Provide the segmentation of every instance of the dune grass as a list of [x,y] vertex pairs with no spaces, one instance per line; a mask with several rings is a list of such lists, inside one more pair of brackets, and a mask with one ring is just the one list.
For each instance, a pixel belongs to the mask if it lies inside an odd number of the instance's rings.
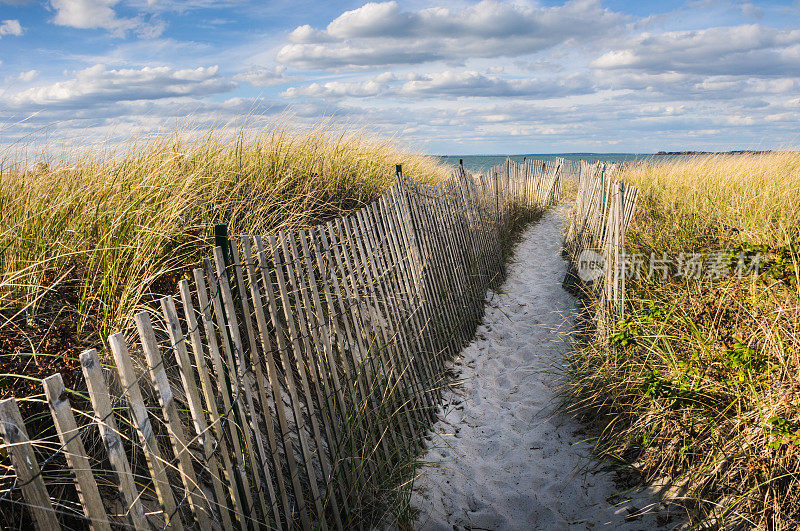
[[[280,124],[262,133],[230,135],[213,131],[193,141],[179,133],[167,139],[132,142],[116,152],[65,153],[58,156],[44,156],[36,166],[27,168],[6,159],[0,167],[0,313],[0,328],[23,334],[40,317],[51,319],[58,313],[67,313],[76,337],[108,335],[127,316],[149,303],[153,294],[174,289],[177,276],[208,253],[215,223],[228,222],[231,232],[266,233],[305,226],[329,219],[378,197],[393,181],[395,164],[403,164],[405,173],[427,183],[444,178],[449,171],[434,159],[406,152],[391,141],[356,132],[338,132],[327,126],[296,134]],[[27,347],[35,352],[38,343],[32,340]]]
[[[0,364],[0,397],[41,395],[40,379],[60,371],[69,389],[80,375],[78,356],[83,349],[95,347],[105,353],[104,342],[108,334],[125,329],[135,311],[157,307],[160,296],[176,293],[176,283],[212,251],[214,224],[229,223],[229,233],[264,234],[316,224],[349,212],[378,197],[395,179],[395,164],[402,164],[405,174],[428,184],[446,178],[451,170],[434,158],[413,153],[398,146],[394,141],[356,130],[337,130],[329,123],[304,131],[293,131],[283,122],[258,132],[232,134],[216,129],[202,135],[187,129],[168,138],[133,140],[114,150],[69,150],[41,156],[38,163],[25,165],[8,157],[0,162]],[[20,404],[27,415],[28,401]],[[41,405],[29,404],[37,412]]]
[[656,254],[703,253],[706,260],[721,250],[732,273],[743,255],[748,268],[758,263],[758,275],[723,275],[719,278],[641,278],[628,280],[626,317],[603,336],[584,342],[572,357],[573,377],[570,393],[580,409],[595,421],[599,429],[598,449],[607,456],[633,465],[645,480],[668,480],[671,494],[684,501],[694,523],[716,527],[794,529],[800,525],[800,363],[800,245],[800,152],[781,152],[763,155],[701,156],[663,163],[653,162],[627,168],[620,178],[642,189],[626,244],[628,253]]

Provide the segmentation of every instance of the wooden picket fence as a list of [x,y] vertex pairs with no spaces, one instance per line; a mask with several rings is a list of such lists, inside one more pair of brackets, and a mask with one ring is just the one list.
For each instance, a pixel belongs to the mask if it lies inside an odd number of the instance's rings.
[[446,380],[446,363],[469,341],[482,316],[485,293],[503,267],[501,242],[517,216],[554,204],[560,197],[563,161],[509,161],[481,175],[471,175],[460,169],[448,180],[434,186],[418,184],[398,170],[396,183],[380,199],[348,216],[306,230],[224,240],[192,275],[192,282],[181,279],[176,295],[161,298],[161,311],[135,314],[135,333],[110,335],[108,356],[89,349],[79,356],[86,389],[67,390],[59,373],[42,380],[58,441],[30,437],[14,397],[0,402],[0,433],[15,474],[0,494],[0,507],[15,507],[7,528],[29,525],[48,530],[69,527],[160,529],[346,528],[368,526],[386,488],[422,449]]
[[599,291],[600,299],[616,318],[624,318],[625,270],[627,265],[627,257],[625,253],[625,235],[630,224],[639,194],[638,188],[617,179],[623,166],[619,164],[599,162],[591,164],[581,160],[578,175],[578,190],[575,204],[570,217],[565,240],[565,247],[575,267],[581,267],[582,252],[588,250],[598,253],[604,258],[604,272],[602,277],[589,286]]

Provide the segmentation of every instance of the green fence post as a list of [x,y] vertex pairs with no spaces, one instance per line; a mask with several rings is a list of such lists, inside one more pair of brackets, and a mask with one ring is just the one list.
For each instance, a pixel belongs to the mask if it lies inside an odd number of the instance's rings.
[[223,249],[224,260],[226,266],[230,266],[230,247],[228,233],[228,225],[225,223],[221,223],[214,226],[214,233],[215,247],[222,247]]

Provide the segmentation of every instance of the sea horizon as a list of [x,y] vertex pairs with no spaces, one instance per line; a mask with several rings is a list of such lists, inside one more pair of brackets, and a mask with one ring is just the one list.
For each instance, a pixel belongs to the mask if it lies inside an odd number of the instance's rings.
[[460,160],[463,160],[465,170],[472,172],[483,172],[504,162],[507,158],[519,162],[526,158],[544,160],[553,160],[557,158],[563,158],[567,160],[586,160],[590,162],[602,161],[613,162],[622,162],[643,159],[656,156],[656,153],[604,153],[574,152],[572,153],[539,153],[517,154],[473,155],[433,155],[446,164],[453,166],[458,166]]

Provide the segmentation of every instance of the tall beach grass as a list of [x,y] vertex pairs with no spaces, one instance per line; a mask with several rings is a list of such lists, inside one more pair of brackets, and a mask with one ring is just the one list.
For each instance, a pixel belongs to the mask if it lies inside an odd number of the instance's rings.
[[794,529],[800,525],[800,280],[800,152],[778,152],[769,154],[700,156],[661,163],[653,161],[627,168],[619,178],[640,188],[639,202],[626,241],[627,252],[658,256],[701,253],[707,258],[720,251],[734,273],[737,257],[746,255],[748,268],[758,263],[758,275],[723,275],[719,278],[640,277],[628,280],[626,318],[604,334],[597,332],[579,346],[572,358],[573,378],[570,393],[578,408],[599,428],[598,449],[606,456],[630,464],[642,479],[666,482],[669,495],[685,503],[693,523],[703,526],[731,528]]
[[37,165],[26,165],[9,159],[0,163],[0,350],[34,352],[59,350],[48,342],[46,331],[67,326],[71,333],[57,336],[62,343],[98,340],[114,330],[126,316],[149,305],[156,295],[173,292],[178,278],[201,257],[209,254],[215,223],[228,222],[231,233],[265,234],[280,229],[292,229],[324,221],[367,203],[385,191],[393,182],[395,164],[403,164],[405,173],[422,182],[436,182],[450,172],[435,159],[405,151],[392,141],[358,131],[338,131],[328,125],[297,133],[280,123],[262,132],[230,134],[213,130],[202,136],[177,133],[168,138],[133,141],[114,151],[94,150],[42,155]]

